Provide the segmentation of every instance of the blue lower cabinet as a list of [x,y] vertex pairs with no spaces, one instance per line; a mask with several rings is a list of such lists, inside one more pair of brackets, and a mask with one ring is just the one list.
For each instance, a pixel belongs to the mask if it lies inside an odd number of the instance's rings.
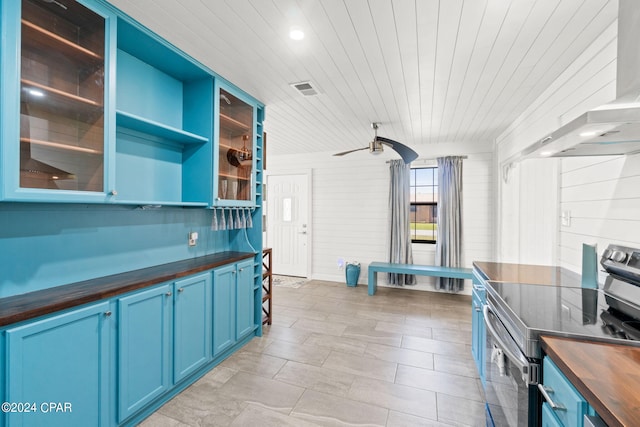
[[118,421],[122,422],[172,387],[171,370],[171,354],[172,344],[171,340],[173,285],[168,284],[159,286],[118,299],[119,319],[118,352],[118,388],[119,396]]
[[485,377],[484,369],[485,363],[485,346],[486,330],[484,320],[483,308],[486,302],[486,296],[483,284],[477,283],[475,277],[472,292],[472,343],[471,347],[472,355],[477,367],[482,382],[484,385]]
[[213,311],[214,315],[213,322],[213,354],[216,356],[255,330],[255,309],[253,270],[253,258],[233,265],[226,266],[213,270]]
[[589,406],[584,398],[575,388],[566,377],[549,357],[545,356],[543,360],[543,382],[539,386],[544,392],[546,402],[543,403],[543,425],[553,426],[557,425],[567,427],[581,427],[583,424],[583,418],[585,414],[590,414],[589,410]]
[[253,259],[237,263],[236,306],[236,339],[240,339],[247,335],[255,330],[254,311],[254,291],[253,268]]
[[228,348],[232,346],[235,341],[235,309],[236,291],[235,287],[236,279],[236,264],[214,269],[213,272],[213,355],[216,356]]
[[135,424],[216,363],[232,351],[255,330],[254,265],[253,258],[168,283],[154,286],[112,299],[0,330],[0,361],[6,368],[0,372],[0,400],[15,404],[0,414],[0,426],[106,426]]
[[174,382],[177,383],[191,374],[208,362],[211,358],[212,319],[211,274],[209,272],[183,279],[175,282],[174,287]]
[[564,427],[560,421],[555,415],[553,410],[548,403],[544,402],[542,406],[542,412],[541,427]]
[[5,416],[5,425],[14,427],[21,426],[110,426],[110,408],[113,403],[111,383],[111,358],[110,335],[115,316],[111,316],[110,303],[103,302],[12,328],[6,329],[6,366],[10,367],[6,372],[6,394],[4,399],[14,405]]

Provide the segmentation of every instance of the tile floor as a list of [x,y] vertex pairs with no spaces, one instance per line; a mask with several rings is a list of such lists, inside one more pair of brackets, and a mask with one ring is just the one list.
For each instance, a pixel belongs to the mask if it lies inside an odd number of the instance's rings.
[[414,291],[405,289],[378,288],[376,296],[368,297],[366,286],[351,287],[335,282],[311,281],[298,288],[274,287],[274,324],[264,327],[263,337],[254,339],[143,422],[144,427],[173,426],[485,426],[482,388],[470,353],[471,325],[471,296]]

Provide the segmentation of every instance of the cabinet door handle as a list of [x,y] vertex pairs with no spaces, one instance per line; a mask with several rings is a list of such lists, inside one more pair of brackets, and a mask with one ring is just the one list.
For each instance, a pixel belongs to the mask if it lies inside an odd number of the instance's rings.
[[178,291],[180,293],[182,293],[184,290],[184,288],[179,288]]
[[109,194],[109,195],[114,196],[116,196],[118,194],[117,190],[114,189],[110,191]]
[[169,290],[166,294],[167,297],[172,296],[172,292],[170,291]]
[[112,311],[106,311],[105,313],[104,311],[104,316],[106,317],[110,317],[112,315]]
[[477,312],[481,312],[482,310],[482,308],[480,306],[476,305],[474,305],[476,313]]
[[559,403],[554,402],[551,398],[549,394],[555,392],[552,388],[539,383],[538,386],[539,391],[540,391],[544,398],[548,403],[551,408],[555,410],[561,410],[565,411],[566,407],[563,405]]
[[245,268],[240,268],[239,270],[241,273],[244,269]]
[[236,271],[234,271],[230,272],[234,275],[236,274]]

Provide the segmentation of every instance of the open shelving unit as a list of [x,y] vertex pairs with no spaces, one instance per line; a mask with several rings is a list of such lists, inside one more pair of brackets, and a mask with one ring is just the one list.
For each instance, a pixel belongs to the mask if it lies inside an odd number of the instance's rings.
[[116,184],[119,202],[159,204],[164,205],[208,206],[211,183],[207,172],[211,170],[212,154],[212,120],[210,112],[213,107],[213,77],[205,70],[172,47],[135,24],[119,18],[117,24],[118,29],[116,87]]

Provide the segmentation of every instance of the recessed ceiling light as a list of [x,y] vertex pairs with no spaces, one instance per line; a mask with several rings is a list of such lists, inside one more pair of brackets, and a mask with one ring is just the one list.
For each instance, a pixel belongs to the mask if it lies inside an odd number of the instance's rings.
[[552,155],[554,153],[551,151],[543,151],[538,154],[542,157],[547,157]]
[[304,39],[305,33],[304,35],[304,31],[299,26],[294,26],[290,28],[289,37],[293,40],[299,41],[300,40]]

